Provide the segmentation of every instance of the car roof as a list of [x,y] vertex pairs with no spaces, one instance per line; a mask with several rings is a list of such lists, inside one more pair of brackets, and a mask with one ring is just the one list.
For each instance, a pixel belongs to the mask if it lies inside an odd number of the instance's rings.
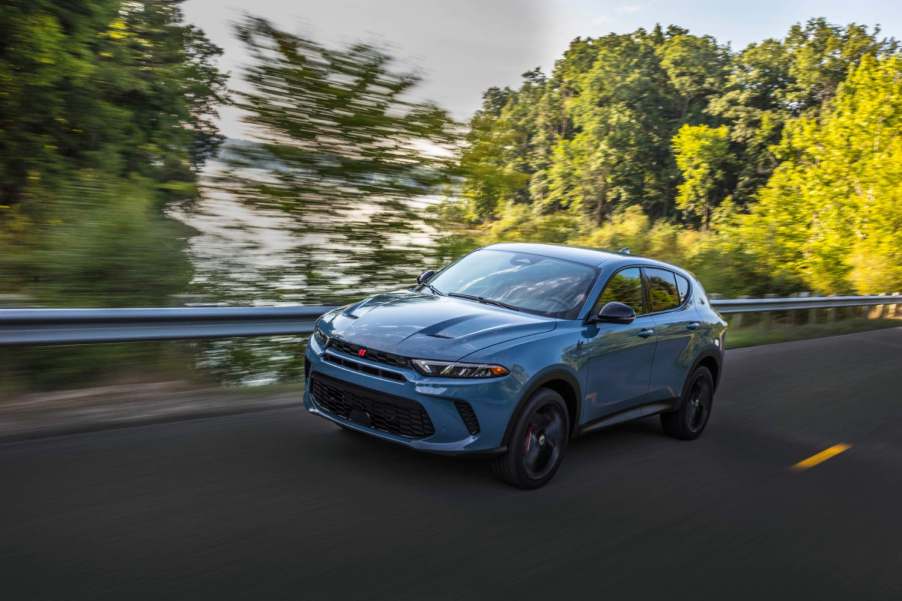
[[683,270],[675,266],[656,260],[637,256],[615,253],[594,249],[578,247],[538,243],[499,243],[484,247],[488,249],[503,250],[536,254],[558,259],[566,260],[594,267],[599,267],[603,265],[616,267],[622,265],[640,265],[657,266],[682,272]]

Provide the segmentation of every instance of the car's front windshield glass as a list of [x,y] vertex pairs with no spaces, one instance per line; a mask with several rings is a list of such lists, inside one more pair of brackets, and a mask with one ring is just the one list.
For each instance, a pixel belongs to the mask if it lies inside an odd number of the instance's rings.
[[534,254],[490,249],[483,249],[470,254],[445,269],[429,282],[439,293],[466,295],[504,304],[523,311],[554,317],[574,319],[586,299],[596,275],[595,269],[584,265]]

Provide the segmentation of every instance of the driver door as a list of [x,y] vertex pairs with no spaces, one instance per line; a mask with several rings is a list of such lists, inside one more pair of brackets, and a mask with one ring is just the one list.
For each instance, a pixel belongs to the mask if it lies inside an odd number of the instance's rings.
[[649,391],[656,341],[651,319],[642,317],[647,311],[644,283],[640,268],[628,267],[617,272],[611,276],[590,315],[595,315],[608,302],[616,301],[629,305],[638,316],[631,324],[593,323],[587,324],[583,331],[581,359],[585,394],[583,404],[583,421],[588,422],[642,404],[648,395]]

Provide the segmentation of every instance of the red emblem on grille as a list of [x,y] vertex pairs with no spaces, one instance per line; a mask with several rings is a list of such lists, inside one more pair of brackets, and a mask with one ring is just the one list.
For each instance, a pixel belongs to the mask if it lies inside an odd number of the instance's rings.
[[367,349],[363,348],[359,348],[361,349],[358,349],[357,353],[359,357],[365,357],[367,353]]

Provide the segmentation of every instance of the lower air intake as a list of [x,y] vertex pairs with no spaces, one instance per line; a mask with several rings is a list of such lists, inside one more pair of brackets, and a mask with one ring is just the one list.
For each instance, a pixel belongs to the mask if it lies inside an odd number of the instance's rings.
[[456,408],[468,430],[473,435],[480,433],[480,427],[478,419],[473,409],[469,403],[462,401],[455,401]]
[[314,373],[311,378],[311,390],[315,403],[330,413],[347,420],[353,419],[356,423],[362,423],[372,428],[393,434],[413,438],[424,438],[434,434],[435,430],[427,412],[418,402],[382,393],[342,382],[338,380]]

